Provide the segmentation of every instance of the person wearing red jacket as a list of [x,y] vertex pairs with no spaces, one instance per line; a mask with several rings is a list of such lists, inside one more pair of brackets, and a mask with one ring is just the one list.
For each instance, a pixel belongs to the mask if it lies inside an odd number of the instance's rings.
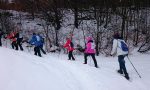
[[16,32],[12,32],[6,36],[6,38],[11,40],[13,42],[11,43],[13,50],[15,46],[16,50],[18,50],[17,39],[15,36],[16,34]]
[[71,60],[72,57],[72,60],[76,60],[75,59],[72,53],[73,53],[74,47],[73,49],[73,44],[71,40],[72,39],[66,38],[66,42],[64,46],[64,48],[65,48],[69,51],[68,56],[68,60]]

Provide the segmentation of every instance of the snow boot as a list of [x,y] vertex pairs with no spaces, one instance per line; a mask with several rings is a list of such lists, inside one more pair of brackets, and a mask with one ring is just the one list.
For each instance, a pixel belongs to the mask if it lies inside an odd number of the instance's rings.
[[97,68],[99,68],[99,66],[94,66]]
[[120,74],[122,74],[124,73],[120,70],[118,70],[116,71]]
[[126,74],[125,77],[128,81],[130,79],[128,74]]

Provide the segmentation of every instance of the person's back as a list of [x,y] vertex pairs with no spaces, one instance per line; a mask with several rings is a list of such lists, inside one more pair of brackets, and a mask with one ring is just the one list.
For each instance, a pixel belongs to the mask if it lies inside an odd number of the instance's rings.
[[67,39],[67,40],[64,46],[66,48],[67,48],[68,51],[73,51],[74,49],[74,47],[72,46],[74,46],[72,41],[68,38]]
[[30,41],[28,42],[32,45],[35,45],[36,39],[36,34],[34,32],[33,34]]
[[43,47],[44,43],[44,39],[39,33],[38,36],[39,39],[38,40],[41,47]]
[[111,53],[112,57],[113,56],[116,54],[118,55],[118,59],[119,65],[120,69],[119,67],[118,73],[123,74],[124,74],[126,79],[129,79],[129,76],[127,72],[125,64],[125,60],[124,59],[126,55],[127,57],[128,51],[124,51],[122,48],[122,43],[126,44],[124,40],[122,40],[124,39],[120,37],[118,33],[116,33],[115,35],[114,33],[113,47]]
[[33,34],[31,39],[30,42],[29,40],[30,44],[37,46],[40,46],[41,44],[40,37],[38,35],[34,34]]
[[38,53],[38,56],[42,57],[40,51],[40,37],[34,33],[33,34],[31,40],[28,42],[32,45],[35,45],[34,50],[35,53],[33,54],[37,55]]
[[128,53],[128,51],[123,51],[121,46],[121,42],[125,42],[124,43],[126,42],[122,39],[114,39],[113,42],[113,48],[111,53],[115,53],[116,52],[118,56],[121,55],[129,54]]
[[46,54],[46,52],[43,48],[44,43],[44,39],[39,33],[38,35],[38,39],[39,37],[38,43],[39,41],[39,47],[41,51],[45,54]]
[[95,45],[93,41],[94,40],[89,40],[87,44],[86,43],[86,48],[85,53],[95,53]]
[[16,41],[17,40],[15,36],[16,34],[16,32],[10,32],[12,33],[8,34],[6,38],[10,39],[12,42]]
[[86,38],[87,42],[84,54],[84,60],[85,58],[84,63],[85,64],[87,64],[87,57],[90,56],[91,56],[94,62],[96,68],[98,68],[97,62],[95,56],[95,45],[92,39],[92,37],[88,37]]
[[68,60],[71,60],[72,57],[72,60],[76,60],[75,59],[72,53],[73,53],[74,48],[72,47],[74,46],[71,40],[72,39],[66,38],[66,42],[64,46],[63,44],[64,48],[65,48],[69,51],[68,56]]
[[20,31],[17,31],[16,35],[15,36],[17,40],[17,45],[21,48],[19,49],[23,51],[22,42],[23,41],[23,37],[20,33]]

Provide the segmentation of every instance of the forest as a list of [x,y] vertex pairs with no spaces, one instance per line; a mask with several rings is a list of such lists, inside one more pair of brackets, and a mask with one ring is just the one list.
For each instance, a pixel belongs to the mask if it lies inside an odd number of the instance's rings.
[[[5,0],[0,0],[0,27],[5,33],[9,33],[10,32],[15,28],[16,24],[21,25],[22,25],[23,18],[25,18],[33,21],[37,19],[44,20],[45,24],[38,23],[37,25],[43,27],[43,32],[45,36],[47,44],[47,52],[48,50],[50,45],[54,45],[60,47],[60,42],[62,41],[62,37],[63,37],[67,36],[63,34],[60,32],[65,32],[65,27],[70,28],[69,34],[73,34],[77,35],[76,31],[77,32],[80,31],[79,36],[81,33],[83,37],[83,41],[85,44],[85,38],[87,35],[91,35],[94,39],[96,46],[96,53],[97,55],[102,54],[108,55],[112,47],[112,35],[115,33],[120,33],[121,35],[125,40],[128,44],[131,51],[135,48],[138,48],[138,52],[145,53],[149,51],[150,49],[150,1],[148,0],[11,0],[13,1]],[[15,16],[11,11],[13,10],[14,11],[28,13],[25,16],[21,14]],[[15,23],[13,22],[17,19],[19,22]],[[76,41],[77,40],[81,39],[78,37],[76,37]]]

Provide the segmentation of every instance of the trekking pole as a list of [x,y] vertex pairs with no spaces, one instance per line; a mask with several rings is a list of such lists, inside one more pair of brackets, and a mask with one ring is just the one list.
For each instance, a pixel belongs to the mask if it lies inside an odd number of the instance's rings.
[[129,61],[133,67],[140,78],[141,78],[141,76],[136,69],[131,61],[128,56],[127,57]]

